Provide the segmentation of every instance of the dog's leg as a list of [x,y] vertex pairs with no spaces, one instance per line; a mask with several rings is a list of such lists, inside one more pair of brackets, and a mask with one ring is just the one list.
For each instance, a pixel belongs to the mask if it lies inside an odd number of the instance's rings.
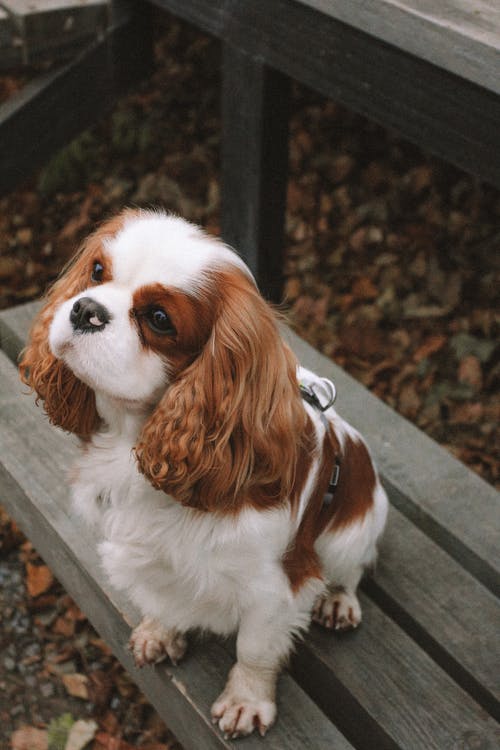
[[317,598],[314,606],[312,620],[329,629],[342,630],[354,628],[360,624],[362,617],[361,608],[356,593],[357,588],[364,569],[360,566],[355,566],[348,574],[344,574],[342,580],[336,581],[328,586],[328,589]]
[[145,617],[137,627],[132,632],[129,644],[137,667],[142,667],[147,664],[159,663],[168,657],[174,665],[185,655],[187,644],[185,635],[173,629],[166,629],[159,621],[152,618]]
[[256,728],[263,737],[275,720],[277,711],[275,702],[276,684],[279,672],[286,661],[292,648],[293,637],[309,626],[311,609],[315,597],[323,584],[320,580],[306,585],[296,596],[280,597],[277,590],[275,597],[266,597],[265,601],[256,602],[243,613],[237,639],[237,661],[231,670],[224,690],[212,707],[212,717],[226,737],[235,738],[251,734]]

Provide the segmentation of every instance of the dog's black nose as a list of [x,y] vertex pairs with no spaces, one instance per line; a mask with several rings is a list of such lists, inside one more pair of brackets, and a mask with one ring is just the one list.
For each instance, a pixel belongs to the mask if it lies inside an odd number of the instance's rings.
[[110,314],[105,307],[98,302],[89,297],[83,297],[75,301],[70,314],[70,321],[74,329],[83,332],[96,332],[104,328],[111,318]]

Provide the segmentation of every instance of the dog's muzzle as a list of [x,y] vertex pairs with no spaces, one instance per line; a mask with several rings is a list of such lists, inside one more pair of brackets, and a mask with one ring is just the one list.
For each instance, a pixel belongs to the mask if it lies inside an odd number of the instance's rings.
[[111,319],[111,315],[105,307],[95,300],[89,297],[82,297],[74,302],[69,318],[74,330],[87,333],[93,333],[104,329]]

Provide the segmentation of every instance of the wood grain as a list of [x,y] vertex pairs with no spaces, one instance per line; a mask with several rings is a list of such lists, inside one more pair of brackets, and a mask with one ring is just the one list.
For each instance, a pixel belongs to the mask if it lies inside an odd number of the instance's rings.
[[500,7],[496,0],[438,0],[376,0],[367,3],[363,0],[338,0],[334,3],[329,0],[298,0],[303,3],[403,50],[499,94],[500,93]]
[[[500,162],[494,158],[499,146],[500,99],[497,92],[386,42],[332,16],[294,0],[214,0],[151,0],[155,5],[171,12],[290,77],[390,128],[394,128],[411,141],[484,180],[500,186]],[[498,57],[491,62],[493,71],[498,71]],[[375,3],[363,3],[367,7]]]
[[392,750],[396,748],[418,750],[442,750],[446,748],[476,747],[481,749],[494,748],[500,740],[498,724],[464,692],[401,630],[366,597],[361,596],[364,617],[362,626],[355,632],[337,637],[316,626],[297,653],[293,673],[296,678],[353,743],[362,750]]

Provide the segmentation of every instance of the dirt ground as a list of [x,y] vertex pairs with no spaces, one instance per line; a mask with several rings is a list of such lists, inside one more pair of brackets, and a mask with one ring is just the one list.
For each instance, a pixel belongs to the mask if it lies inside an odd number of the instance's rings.
[[[500,485],[499,455],[500,379],[498,290],[500,231],[500,192],[429,156],[377,125],[299,86],[294,87],[290,145],[290,174],[286,223],[285,301],[291,323],[299,333],[492,484]],[[215,41],[176,21],[158,28],[156,73],[137,90],[119,102],[111,114],[75,140],[26,185],[0,200],[0,308],[37,298],[95,224],[127,205],[164,207],[219,233],[219,48]],[[65,738],[74,719],[85,722],[95,750],[127,750],[131,747],[162,750],[176,743],[83,616],[4,513],[0,517],[0,718],[0,745],[24,750],[22,726],[32,726],[35,750],[59,747],[57,737]],[[27,73],[0,78],[0,99],[12,95],[27,77]]]

